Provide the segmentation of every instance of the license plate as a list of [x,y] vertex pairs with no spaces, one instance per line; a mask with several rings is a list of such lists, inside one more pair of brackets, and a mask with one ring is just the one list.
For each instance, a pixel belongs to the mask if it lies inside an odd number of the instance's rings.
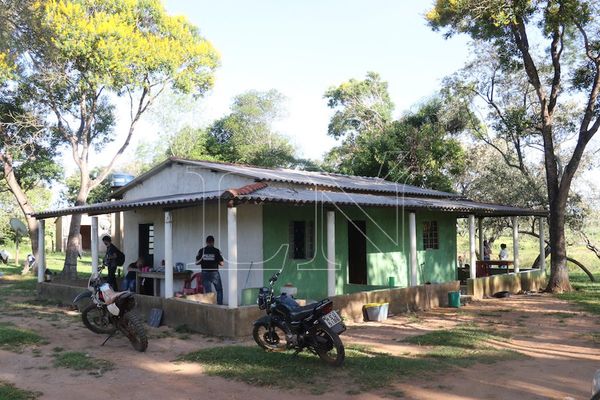
[[331,328],[336,325],[342,322],[342,320],[338,313],[335,311],[331,311],[331,312],[323,316],[322,319],[325,324],[328,328]]

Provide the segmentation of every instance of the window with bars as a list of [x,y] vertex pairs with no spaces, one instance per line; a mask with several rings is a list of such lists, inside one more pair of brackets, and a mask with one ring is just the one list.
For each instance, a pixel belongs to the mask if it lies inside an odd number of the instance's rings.
[[292,259],[311,259],[314,254],[314,221],[290,221],[289,226],[289,257]]
[[439,249],[439,241],[438,226],[437,221],[425,221],[423,224],[423,249]]

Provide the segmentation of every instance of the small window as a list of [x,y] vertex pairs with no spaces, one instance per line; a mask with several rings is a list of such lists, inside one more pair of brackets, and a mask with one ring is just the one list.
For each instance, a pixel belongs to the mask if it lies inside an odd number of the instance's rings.
[[438,226],[437,221],[426,221],[423,225],[423,249],[439,249],[439,243]]
[[291,259],[309,259],[313,257],[314,249],[314,223],[311,221],[307,222],[305,221],[292,221],[289,225],[289,254]]

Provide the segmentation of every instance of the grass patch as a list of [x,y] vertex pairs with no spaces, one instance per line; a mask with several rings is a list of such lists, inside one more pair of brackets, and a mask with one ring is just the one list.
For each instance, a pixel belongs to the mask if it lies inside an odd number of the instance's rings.
[[54,366],[57,367],[72,369],[76,371],[88,371],[90,375],[101,376],[107,371],[114,369],[114,364],[107,360],[99,359],[92,357],[85,353],[81,352],[63,352],[55,355]]
[[586,275],[579,273],[571,273],[570,278],[574,291],[568,293],[558,294],[558,298],[572,302],[578,305],[581,309],[600,316],[600,282],[591,282]]
[[406,338],[404,342],[432,348],[426,353],[426,357],[433,358],[449,363],[454,366],[467,367],[476,363],[482,363],[487,364],[524,357],[523,355],[517,352],[492,346],[492,342],[508,342],[511,334],[487,329],[483,329],[473,325],[463,325],[455,328],[435,331],[424,334]]
[[41,396],[41,393],[24,390],[18,388],[11,384],[0,381],[0,400],[34,400]]
[[268,353],[257,347],[239,346],[217,347],[204,349],[181,356],[178,360],[201,363],[206,374],[240,381],[257,386],[268,386],[286,389],[301,389],[314,388],[319,394],[327,390],[330,382],[339,382],[344,387],[346,394],[356,394],[360,392],[390,386],[394,381],[414,376],[433,375],[451,369],[457,365],[468,366],[478,362],[490,362],[521,357],[520,353],[496,348],[489,345],[490,340],[508,340],[506,335],[489,331],[483,331],[471,325],[450,330],[438,331],[415,337],[414,343],[425,344],[432,347],[427,353],[415,355],[397,356],[372,350],[366,347],[353,345],[346,347],[346,359],[343,368],[333,368],[326,365],[315,356],[303,352],[295,358],[289,353]]
[[[330,382],[344,382],[345,390],[355,393],[389,384],[401,374],[405,376],[425,373],[433,367],[432,360],[417,358],[397,357],[389,354],[377,352],[358,346],[350,346],[346,348],[346,360],[343,368],[333,368],[326,365],[315,356],[303,353],[295,357],[288,353],[274,353],[266,352],[257,347],[239,346],[229,346],[204,349],[182,356],[177,360],[202,363],[206,374],[240,381],[257,386],[268,386],[289,389],[305,389],[310,388],[314,395],[326,392]],[[289,373],[291,367],[294,373]]]
[[493,340],[496,341],[506,341],[510,338],[510,334],[506,333],[502,333],[492,330],[485,330],[472,325],[464,325],[452,329],[440,330],[427,333],[422,335],[412,336],[405,339],[404,342],[424,346],[441,346],[454,347],[466,349],[476,349],[489,347],[489,342]]
[[29,330],[17,327],[10,323],[0,322],[0,348],[12,351],[22,351],[23,347],[30,345],[42,343],[42,338],[34,332]]

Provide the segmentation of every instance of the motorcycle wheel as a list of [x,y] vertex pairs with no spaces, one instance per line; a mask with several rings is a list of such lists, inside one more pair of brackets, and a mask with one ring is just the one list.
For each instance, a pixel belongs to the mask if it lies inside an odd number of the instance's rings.
[[135,350],[142,352],[146,351],[148,345],[148,341],[145,328],[137,313],[130,311],[124,314],[121,318],[120,325],[121,330],[129,340]]
[[91,331],[98,334],[111,334],[116,331],[116,327],[110,317],[108,310],[104,307],[98,307],[95,303],[91,303],[82,310],[82,319],[85,326]]
[[278,327],[274,327],[272,331],[269,331],[268,325],[264,323],[261,323],[254,326],[253,331],[253,337],[255,341],[259,346],[265,350],[270,351],[274,351],[278,352],[286,350],[287,346],[287,342],[285,338],[286,337],[284,331]]
[[315,351],[320,358],[329,365],[337,367],[341,366],[345,359],[345,351],[344,346],[338,334],[334,333],[329,329],[322,327],[318,327],[315,333],[315,338],[316,344],[314,348]]

